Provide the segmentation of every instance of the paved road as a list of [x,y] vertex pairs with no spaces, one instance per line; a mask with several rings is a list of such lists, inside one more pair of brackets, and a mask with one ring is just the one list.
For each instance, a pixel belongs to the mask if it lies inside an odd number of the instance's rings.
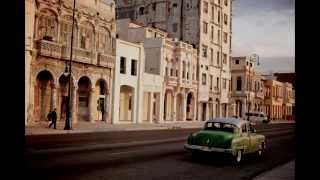
[[[294,159],[295,155],[294,148],[294,125],[282,124],[273,124],[275,125],[259,126],[257,131],[267,136],[267,151],[262,161],[253,156],[247,156],[242,165],[238,166],[232,165],[228,158],[219,156],[203,156],[198,159],[192,158],[190,154],[183,149],[186,137],[192,130],[168,130],[141,132],[124,132],[96,134],[79,134],[71,136],[69,140],[67,136],[38,136],[26,137],[30,148],[39,150],[32,155],[28,155],[30,170],[33,174],[40,178],[51,179],[176,179],[249,179],[261,172],[271,168],[281,163]],[[64,146],[64,142],[69,142],[68,147],[73,146],[79,147],[86,146],[91,146],[100,143],[110,145],[116,143],[126,143],[134,141],[142,142],[148,140],[164,140],[176,139],[165,143],[150,144],[147,146],[140,145],[127,147],[123,146],[116,148],[110,147],[88,151],[74,152],[60,154],[51,153]],[[52,148],[50,153],[45,149]],[[57,143],[52,146],[52,142]],[[48,139],[45,143],[44,139]]]

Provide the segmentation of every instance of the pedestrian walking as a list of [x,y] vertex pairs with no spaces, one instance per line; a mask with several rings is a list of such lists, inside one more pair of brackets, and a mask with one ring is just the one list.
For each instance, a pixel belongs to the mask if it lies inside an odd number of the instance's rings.
[[54,109],[51,113],[51,124],[49,126],[50,129],[53,124],[54,128],[55,130],[56,128],[56,122],[57,118],[56,109],[55,107]]

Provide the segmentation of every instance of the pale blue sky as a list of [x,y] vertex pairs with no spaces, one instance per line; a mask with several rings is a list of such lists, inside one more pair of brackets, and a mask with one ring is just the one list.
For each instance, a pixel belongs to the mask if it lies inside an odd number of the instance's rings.
[[294,72],[295,41],[295,33],[294,0],[233,0],[233,35],[232,46],[233,56],[237,56],[248,55],[256,52],[260,57],[261,63],[260,67],[263,71],[268,72],[272,71],[275,72],[279,71],[282,72]]

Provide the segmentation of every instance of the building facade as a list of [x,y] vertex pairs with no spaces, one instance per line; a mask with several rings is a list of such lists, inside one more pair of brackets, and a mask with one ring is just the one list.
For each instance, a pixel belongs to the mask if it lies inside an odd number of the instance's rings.
[[[189,120],[194,122],[197,118],[197,109],[196,105],[197,99],[197,87],[198,83],[197,76],[197,50],[192,47],[192,45],[167,37],[167,33],[156,28],[146,26],[142,26],[136,23],[132,23],[130,19],[117,20],[118,30],[118,35],[120,39],[124,39],[133,42],[143,42],[145,53],[145,65],[144,74],[142,77],[147,79],[151,76],[158,76],[156,79],[161,81],[159,87],[161,88],[159,94],[153,94],[156,92],[149,92],[148,88],[153,82],[150,84],[144,83],[143,88],[144,98],[143,103],[147,105],[151,96],[154,100],[152,101],[160,102],[159,106],[150,107],[155,111],[152,116],[152,122],[169,122],[184,121]],[[143,118],[146,121],[150,121],[150,112],[146,106]]]
[[112,120],[113,124],[126,123],[141,123],[142,118],[141,115],[142,106],[139,105],[143,103],[142,102],[143,94],[141,90],[141,81],[143,81],[144,59],[144,48],[142,43],[137,44],[117,39],[116,42],[116,61],[115,65],[114,86],[113,94],[112,113]]
[[202,0],[174,0],[170,1],[154,0],[117,0],[117,19],[130,18],[138,22],[164,30],[168,32],[168,37],[177,38],[182,41],[192,45],[198,49],[198,62],[197,71],[199,79],[198,86],[197,119],[206,120],[210,117],[228,116],[230,110],[232,112],[232,106],[229,101],[230,94],[229,87],[231,79],[230,66],[231,43],[232,31],[231,20],[232,1],[228,0],[216,0],[212,1]]
[[[26,67],[26,89],[27,117],[26,124],[30,124],[47,120],[46,116],[49,111],[55,108],[57,109],[58,121],[64,121],[66,114],[66,102],[68,94],[68,78],[65,74],[69,64],[70,56],[71,36],[73,20],[73,0],[37,0],[35,1],[29,1],[26,5]],[[72,67],[71,77],[72,81],[71,86],[71,102],[70,106],[72,114],[72,123],[83,121],[93,122],[97,120],[111,122],[111,100],[113,80],[115,56],[115,49],[113,41],[116,35],[115,12],[115,6],[113,1],[106,1],[98,0],[94,1],[78,0],[76,6],[74,28]]]
[[[264,87],[263,78],[255,69],[256,63],[256,59],[248,56],[243,56],[241,57],[232,57],[231,66],[232,78],[231,90],[232,88],[231,100],[235,106],[234,108],[233,115],[240,117],[244,117],[245,113],[249,111],[252,112],[265,112],[264,103]],[[232,114],[229,115],[232,116]]]
[[294,91],[292,88],[292,84],[288,83],[283,83],[278,81],[274,79],[266,79],[264,85],[265,83],[265,103],[267,116],[272,120],[279,120],[286,119],[290,120],[294,119],[293,106],[294,108]]

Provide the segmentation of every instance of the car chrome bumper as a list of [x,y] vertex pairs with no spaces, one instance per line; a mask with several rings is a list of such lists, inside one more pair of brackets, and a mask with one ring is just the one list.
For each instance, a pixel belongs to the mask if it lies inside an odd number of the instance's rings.
[[208,152],[215,152],[228,153],[232,153],[232,149],[217,148],[213,147],[210,148],[206,146],[193,145],[185,144],[184,147],[185,149],[190,150],[196,150]]

